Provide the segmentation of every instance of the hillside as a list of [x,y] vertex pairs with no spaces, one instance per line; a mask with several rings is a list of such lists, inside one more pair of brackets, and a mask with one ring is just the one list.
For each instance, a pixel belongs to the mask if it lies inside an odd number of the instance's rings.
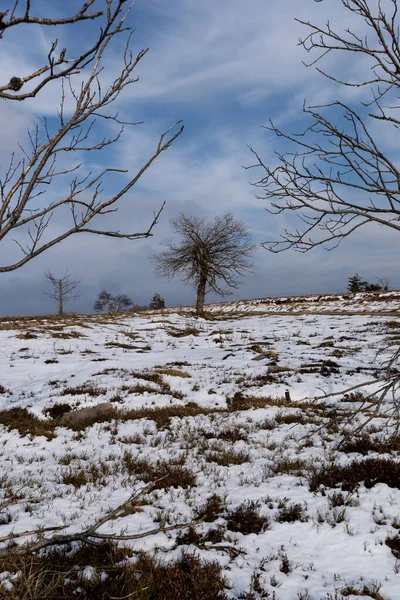
[[207,305],[207,311],[214,313],[229,313],[233,312],[244,313],[304,313],[313,312],[323,314],[347,313],[352,314],[360,313],[373,314],[389,314],[398,312],[400,308],[400,291],[380,291],[376,292],[367,292],[336,294],[317,294],[305,296],[293,296],[213,303]]
[[[2,319],[0,325],[0,427],[2,432],[0,510],[0,598],[22,599],[29,586],[39,586],[42,598],[115,598],[224,600],[228,598],[250,600],[341,600],[348,597],[397,600],[399,587],[400,517],[400,436],[391,437],[393,399],[378,400],[382,382],[370,383],[385,376],[385,366],[400,342],[400,319],[393,315],[398,309],[400,292],[383,293],[256,300],[209,305],[212,320],[196,319],[184,311],[134,315],[72,315],[63,319],[50,318]],[[54,536],[76,536],[76,546],[58,545],[60,553],[32,561],[6,548],[11,537],[20,550],[28,541],[40,544]],[[105,552],[102,537],[110,534],[118,548]],[[94,525],[86,537],[92,545],[83,547],[78,534]],[[31,532],[45,527],[38,538]]]

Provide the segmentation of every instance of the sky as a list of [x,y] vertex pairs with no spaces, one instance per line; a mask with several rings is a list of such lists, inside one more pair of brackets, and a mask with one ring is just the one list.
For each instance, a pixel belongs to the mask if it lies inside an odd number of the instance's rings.
[[[342,29],[350,23],[340,0],[284,0],[277,2],[270,0],[137,0],[127,22],[134,30],[131,42],[134,53],[150,47],[135,71],[140,80],[125,89],[116,103],[121,118],[144,123],[126,129],[119,142],[100,154],[84,158],[80,173],[110,165],[135,173],[152,153],[162,131],[182,118],[186,130],[119,203],[119,211],[102,218],[100,225],[131,232],[144,230],[162,203],[166,204],[152,238],[130,241],[83,234],[72,236],[14,272],[0,274],[0,315],[44,314],[55,309],[45,294],[45,270],[61,276],[67,271],[80,280],[80,296],[67,306],[68,311],[91,312],[97,293],[104,288],[114,294],[126,293],[139,305],[147,304],[155,292],[162,294],[168,306],[194,303],[194,290],[178,281],[155,278],[151,258],[165,238],[172,238],[170,222],[180,211],[209,219],[229,211],[247,223],[256,248],[254,271],[241,277],[242,284],[228,299],[251,298],[345,291],[348,277],[358,271],[365,280],[388,276],[394,288],[400,287],[397,260],[397,235],[388,229],[371,226],[361,229],[334,251],[318,248],[305,254],[288,251],[275,256],[259,246],[292,223],[288,215],[274,216],[266,211],[267,202],[255,198],[257,190],[250,184],[263,176],[257,169],[244,169],[255,161],[248,147],[254,147],[266,163],[274,164],[278,140],[264,128],[271,117],[286,132],[301,129],[305,124],[302,108],[305,99],[310,105],[351,97],[351,93],[302,64],[308,58],[297,41],[306,31],[294,18],[323,24],[328,20]],[[100,22],[90,21],[71,26],[52,28],[25,26],[11,28],[0,41],[1,85],[14,75],[23,76],[40,66],[54,38],[72,54],[95,36]],[[0,178],[13,152],[18,153],[27,140],[27,130],[42,125],[45,116],[50,127],[56,128],[61,86],[57,84],[46,87],[36,98],[20,102],[0,102]],[[83,2],[75,0],[60,4],[43,0],[32,0],[32,13],[39,15],[72,14]],[[104,60],[103,82],[108,82],[119,67],[123,45],[118,42]],[[11,263],[19,251],[12,234],[0,242],[1,266]],[[360,63],[336,56],[333,67],[349,77],[359,70]],[[46,234],[52,236],[63,230],[68,216],[62,212],[53,218]],[[108,178],[103,186],[106,195],[129,177],[122,174]],[[68,188],[66,179],[43,195],[41,201],[59,196]],[[96,134],[100,137],[114,131],[111,124],[97,124]],[[102,8],[105,0],[96,0],[94,8]],[[387,138],[388,147],[395,148],[393,138]],[[67,112],[73,104],[67,99]],[[17,240],[23,242],[24,231]],[[354,22],[355,31],[361,26]]]

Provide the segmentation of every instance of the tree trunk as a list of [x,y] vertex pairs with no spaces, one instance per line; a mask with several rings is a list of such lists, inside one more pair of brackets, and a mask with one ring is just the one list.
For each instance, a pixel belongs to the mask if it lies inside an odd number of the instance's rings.
[[63,316],[63,296],[62,283],[60,280],[58,283],[58,314],[59,316]]
[[203,316],[204,312],[204,304],[206,289],[207,278],[204,275],[200,275],[199,283],[197,289],[196,315],[197,314],[199,316]]

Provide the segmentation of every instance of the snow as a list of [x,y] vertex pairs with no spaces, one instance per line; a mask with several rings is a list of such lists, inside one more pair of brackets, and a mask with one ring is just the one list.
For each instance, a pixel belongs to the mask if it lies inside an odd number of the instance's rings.
[[[211,310],[224,316],[210,321],[171,311],[128,317],[79,316],[61,321],[41,319],[0,321],[0,383],[7,391],[0,395],[0,410],[21,406],[43,419],[45,409],[59,403],[68,403],[76,409],[120,399],[114,404],[120,409],[195,404],[205,409],[220,408],[220,412],[172,419],[170,428],[162,428],[150,419],[123,420],[111,423],[97,423],[80,433],[59,425],[55,438],[23,436],[2,426],[0,503],[13,492],[30,499],[28,511],[24,503],[8,507],[11,520],[0,525],[0,536],[43,527],[66,525],[67,534],[87,527],[111,507],[116,507],[144,484],[139,477],[129,475],[120,467],[125,451],[154,462],[185,457],[185,465],[196,474],[197,485],[191,488],[158,489],[150,493],[140,511],[103,524],[101,532],[132,534],[157,528],[161,517],[167,525],[194,520],[197,510],[212,493],[225,497],[229,510],[248,500],[258,501],[261,513],[270,517],[271,525],[264,533],[246,535],[227,531],[227,541],[243,551],[233,560],[223,551],[190,548],[206,559],[218,559],[230,584],[229,595],[234,599],[249,588],[252,575],[258,572],[263,588],[281,600],[294,600],[301,590],[308,590],[310,600],[321,600],[349,585],[382,584],[379,593],[386,600],[399,598],[400,574],[395,558],[384,541],[399,531],[391,525],[400,512],[400,485],[394,489],[380,483],[368,490],[361,484],[342,522],[335,523],[328,499],[332,491],[310,493],[307,476],[273,471],[280,460],[300,458],[315,466],[334,460],[343,464],[361,456],[338,451],[339,433],[313,432],[319,423],[276,423],[270,430],[261,424],[282,415],[309,414],[295,403],[371,381],[380,365],[394,352],[397,329],[386,326],[388,320],[400,323],[400,318],[376,314],[397,312],[400,301],[400,293],[388,292],[388,299],[371,300],[365,295],[300,298],[290,303],[269,300],[212,305]],[[225,411],[226,403],[238,390],[253,397],[282,397],[288,389],[294,406],[274,405],[233,412]],[[175,547],[177,532],[171,531],[129,542],[136,549],[152,550],[157,547],[164,558],[176,557],[183,547]],[[103,480],[77,487],[63,482],[63,475],[73,466],[108,465]],[[213,445],[249,452],[250,462],[223,467],[206,459]],[[309,520],[279,523],[275,519],[282,504],[301,503]],[[171,394],[139,376],[167,368],[188,373],[191,377],[163,374],[162,379],[170,386]],[[65,389],[89,383],[103,390],[98,396],[63,394]],[[232,442],[219,439],[221,430],[241,425],[248,438]],[[339,395],[326,400],[329,406],[348,411],[352,406]],[[338,366],[329,374],[321,372],[321,362],[331,360]],[[128,388],[138,384],[149,386],[155,391],[130,392]],[[280,571],[283,555],[289,558],[290,571],[286,574]],[[0,585],[10,587],[10,574],[0,574]],[[275,374],[273,353],[277,353],[277,364],[288,369]],[[199,523],[198,531],[206,531],[212,524]],[[382,430],[385,420],[375,419],[375,424]],[[177,330],[188,335],[174,337]],[[88,566],[83,576],[92,576]],[[375,386],[364,389],[369,394]]]

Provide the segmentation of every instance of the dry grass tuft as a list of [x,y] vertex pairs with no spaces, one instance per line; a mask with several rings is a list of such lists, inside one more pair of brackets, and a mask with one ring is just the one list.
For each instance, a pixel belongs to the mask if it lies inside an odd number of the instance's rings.
[[214,522],[218,518],[224,513],[226,509],[226,505],[223,499],[219,495],[215,494],[209,497],[204,505],[199,509],[198,513],[198,517],[202,520],[206,522]]
[[245,450],[236,450],[233,448],[228,448],[221,451],[214,452],[210,452],[207,456],[207,461],[216,463],[221,466],[225,466],[238,465],[248,462],[250,462],[251,458],[249,453]]
[[295,503],[281,508],[275,518],[276,521],[280,523],[287,522],[292,523],[296,521],[304,522],[308,522],[308,517],[302,505],[298,503]]
[[107,389],[99,387],[94,385],[90,382],[86,382],[81,385],[73,387],[66,387],[61,393],[61,395],[73,395],[71,396],[80,395],[87,395],[91,397],[97,397],[103,395],[107,393]]
[[67,403],[57,403],[52,406],[43,410],[44,414],[52,419],[57,419],[61,417],[68,412],[70,412],[72,409],[71,405]]
[[253,501],[247,501],[228,513],[226,518],[227,522],[227,526],[230,531],[239,532],[245,535],[252,534],[258,534],[265,530],[270,526],[269,517],[260,515],[258,503]]

